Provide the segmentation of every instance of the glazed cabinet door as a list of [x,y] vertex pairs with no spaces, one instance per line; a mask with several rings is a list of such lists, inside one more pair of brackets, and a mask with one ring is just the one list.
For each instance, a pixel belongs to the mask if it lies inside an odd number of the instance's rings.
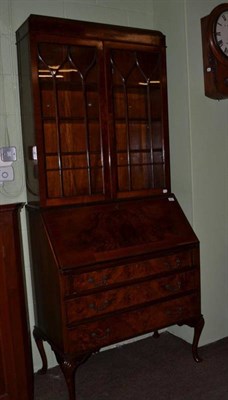
[[48,205],[57,204],[84,202],[104,200],[108,190],[108,182],[105,165],[107,161],[106,144],[107,139],[104,135],[104,78],[102,52],[102,43],[98,41],[83,42],[72,40],[54,42],[54,38],[43,40],[39,38],[34,50],[33,43],[34,71],[34,80],[38,102],[34,105],[37,107],[36,135],[39,180],[41,197]]
[[132,45],[115,45],[106,43],[106,62],[108,81],[108,99],[109,115],[113,118],[109,119],[109,129],[112,140],[112,147],[113,181],[115,185],[113,189],[114,197],[123,197],[151,195],[170,191],[169,164],[168,135],[167,106],[165,52],[164,48]]

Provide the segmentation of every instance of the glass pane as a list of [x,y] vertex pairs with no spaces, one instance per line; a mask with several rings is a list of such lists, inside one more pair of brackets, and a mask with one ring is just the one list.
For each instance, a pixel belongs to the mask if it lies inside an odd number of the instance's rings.
[[151,165],[151,155],[148,151],[147,153],[141,152],[136,152],[131,154],[131,164],[133,165],[137,164],[142,165],[147,164]]
[[85,124],[77,122],[71,122],[73,123],[68,122],[70,123],[61,123],[60,126],[60,135],[61,141],[60,139],[62,153],[63,152],[85,152],[87,148],[86,132],[86,128]]
[[63,169],[67,169],[72,168],[70,169],[79,168],[87,168],[87,165],[88,161],[86,155],[87,154],[81,154],[79,155],[71,155],[63,156],[62,159],[62,167]]
[[84,96],[83,91],[81,85],[76,92],[72,87],[67,87],[68,85],[57,84],[58,95],[58,106],[59,114],[60,118],[74,118],[83,119],[85,110],[84,107]]
[[47,153],[57,153],[58,151],[58,136],[56,128],[56,124],[53,122],[44,122],[43,126],[44,132],[45,151]]
[[129,181],[129,174],[128,167],[119,167],[117,168],[118,176],[118,191],[122,192],[130,190]]
[[73,170],[64,170],[63,173],[63,177],[64,195],[67,196],[75,196],[88,195],[88,188],[89,184],[88,177],[88,170],[86,169],[79,169],[75,170],[71,169]]
[[151,142],[150,131],[148,125],[144,124],[134,123],[130,122],[129,125],[130,146],[131,151],[132,150],[144,150],[148,149],[148,151],[151,147]]
[[54,169],[58,170],[59,168],[59,158],[56,156],[47,156],[46,159],[46,169],[49,170],[54,170]]
[[132,190],[138,190],[149,189],[151,186],[152,177],[151,176],[151,166],[149,165],[140,165],[136,166],[132,166]]
[[55,118],[55,113],[56,109],[55,102],[55,92],[53,86],[53,82],[49,80],[47,81],[43,81],[40,83],[41,95],[41,100],[42,114],[44,118]]
[[101,152],[101,136],[100,127],[98,123],[96,123],[90,122],[88,126],[89,132],[89,138],[90,150],[95,152]]
[[62,191],[61,176],[59,172],[60,171],[47,171],[47,189],[48,197],[51,198],[57,198],[62,196]]
[[103,177],[102,170],[98,168],[92,168],[91,171],[91,182],[92,192],[97,194],[101,194],[103,191]]

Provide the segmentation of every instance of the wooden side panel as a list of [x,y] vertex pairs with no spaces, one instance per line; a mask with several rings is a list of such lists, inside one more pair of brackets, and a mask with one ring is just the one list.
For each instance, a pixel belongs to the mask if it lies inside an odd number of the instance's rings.
[[33,278],[35,293],[35,312],[36,326],[45,333],[49,340],[61,349],[63,345],[62,332],[62,318],[60,294],[60,286],[58,264],[42,218],[40,214],[35,212],[28,212],[30,237],[32,253],[32,264]]
[[20,249],[20,242],[18,224],[18,206],[0,206],[0,400],[32,400],[33,396],[33,376],[32,361],[26,304],[25,292]]
[[39,196],[38,167],[37,161],[32,159],[34,158],[33,151],[36,149],[32,148],[36,145],[35,131],[35,127],[33,103],[32,75],[31,68],[30,42],[28,36],[25,36],[22,41],[19,42],[17,46],[18,64],[19,75],[20,93],[21,118],[23,134],[23,143],[25,163],[26,181],[28,200],[30,202],[39,201]]

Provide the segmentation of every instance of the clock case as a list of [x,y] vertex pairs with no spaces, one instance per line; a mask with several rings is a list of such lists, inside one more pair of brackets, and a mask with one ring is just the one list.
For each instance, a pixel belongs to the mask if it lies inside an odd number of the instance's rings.
[[224,11],[228,10],[228,3],[223,3],[213,9],[211,13],[201,19],[202,46],[203,54],[204,82],[205,90],[205,95],[210,98],[219,100],[228,98],[228,57],[224,54],[223,54],[215,40],[214,31],[215,33],[215,26],[216,22],[219,17]]

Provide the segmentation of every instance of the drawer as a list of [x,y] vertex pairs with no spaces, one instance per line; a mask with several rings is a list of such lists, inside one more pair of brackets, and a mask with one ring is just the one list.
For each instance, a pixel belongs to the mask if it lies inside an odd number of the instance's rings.
[[163,278],[151,280],[114,289],[108,290],[90,295],[82,296],[75,299],[68,300],[65,302],[66,312],[66,318],[67,324],[73,324],[80,320],[93,317],[134,306],[164,298],[170,296],[181,294],[191,290],[199,290],[199,282],[198,269],[194,269],[187,272],[177,274],[173,274]]
[[80,352],[94,351],[108,345],[159,329],[200,316],[200,298],[199,294],[193,294],[188,296],[184,296],[179,298],[148,306],[143,307],[137,310],[121,313],[117,315],[105,318],[98,321],[81,324],[76,327],[66,329],[67,343],[65,351]]
[[64,276],[63,280],[64,284],[64,295],[69,295],[82,293],[86,291],[93,290],[104,287],[107,287],[111,285],[127,282],[151,276],[151,277],[158,274],[175,270],[181,270],[192,266],[192,251],[188,250],[189,251],[179,252],[175,254],[165,256],[127,264],[103,269],[98,269],[95,271],[87,272],[79,274],[69,274],[68,276]]

